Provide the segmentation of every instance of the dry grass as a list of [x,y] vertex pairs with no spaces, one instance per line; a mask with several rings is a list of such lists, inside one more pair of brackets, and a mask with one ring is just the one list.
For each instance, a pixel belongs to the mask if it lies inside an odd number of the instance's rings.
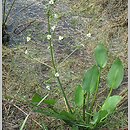
[[[119,94],[124,96],[123,100],[119,106],[118,113],[115,113],[114,117],[110,117],[104,127],[113,130],[127,127],[127,102],[128,98],[127,95],[127,91],[122,91],[129,86],[128,85],[127,63],[128,59],[127,54],[128,50],[127,21],[127,1],[123,0],[113,0],[109,1],[107,0],[91,1],[85,0],[75,1],[66,1],[62,1],[71,8],[68,13],[70,17],[69,20],[65,17],[60,20],[67,20],[70,25],[68,32],[61,27],[61,31],[66,31],[60,33],[67,33],[66,37],[71,35],[75,40],[71,43],[81,41],[86,47],[78,49],[73,53],[59,66],[60,68],[61,79],[64,85],[64,88],[70,101],[72,101],[74,92],[76,86],[81,83],[84,72],[89,67],[94,63],[93,52],[94,47],[101,41],[108,47],[109,51],[109,60],[108,65],[104,71],[101,81],[102,81],[99,97],[100,97],[97,103],[101,103],[104,99],[109,90],[103,88],[107,87],[106,86],[105,81],[106,74],[109,68],[115,57],[119,56],[123,62],[125,67],[125,75],[124,80],[121,86],[118,91],[114,91],[115,94]],[[3,72],[3,130],[18,130],[26,116],[31,111],[31,107],[30,103],[31,99],[35,92],[39,93],[44,96],[47,92],[50,94],[50,98],[58,99],[56,106],[60,108],[64,107],[63,103],[63,99],[55,81],[52,74],[51,67],[49,52],[47,44],[39,44],[32,40],[32,41],[27,44],[23,45],[19,45],[14,48],[8,48],[3,46],[2,56],[3,60],[2,66]],[[61,121],[51,118],[32,113],[27,122],[26,128],[24,129],[31,130],[42,130],[42,123],[45,122],[50,130],[69,130],[69,127],[67,126]],[[56,50],[57,61],[60,63],[66,57],[75,49],[76,45],[73,46],[69,44],[65,45],[66,41],[63,46],[56,46],[57,52]],[[49,91],[45,88],[47,84],[51,85],[51,91]],[[92,33],[92,38],[87,38],[86,35],[88,32]],[[26,55],[25,56],[25,52],[26,48],[30,54]],[[72,18],[71,20],[71,16],[75,16]],[[74,34],[70,33],[74,32]]]

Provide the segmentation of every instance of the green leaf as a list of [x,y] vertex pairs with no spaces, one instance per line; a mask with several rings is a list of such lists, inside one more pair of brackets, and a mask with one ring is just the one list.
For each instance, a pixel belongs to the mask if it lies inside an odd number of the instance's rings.
[[90,122],[93,124],[97,124],[101,122],[107,117],[108,113],[106,110],[100,110],[100,111],[95,113],[93,118],[93,122]]
[[41,113],[51,117],[54,117],[58,119],[62,119],[62,120],[66,117],[64,117],[58,113],[57,113],[52,110],[48,108],[49,109],[42,109],[34,110],[34,112]]
[[84,94],[83,90],[81,86],[79,86],[76,88],[75,97],[75,104],[80,107],[81,106],[83,105]]
[[36,104],[42,101],[44,103],[48,105],[54,105],[56,102],[56,100],[52,99],[44,99],[49,95],[46,95],[46,96],[42,98],[39,94],[35,93],[35,94],[32,99],[32,103],[35,104]]
[[39,103],[42,99],[42,98],[39,94],[35,93],[32,99],[32,102],[35,103]]
[[113,89],[114,89],[118,88],[122,81],[124,76],[124,71],[122,63],[120,59],[119,58],[115,60],[110,69],[107,77],[107,82],[109,87]]
[[47,109],[40,109],[33,111],[36,112],[44,114],[51,117],[55,117],[55,118],[63,120],[65,122],[70,125],[74,124],[76,119],[74,115],[68,112],[64,111],[60,112],[60,113],[52,111],[54,110]]
[[56,100],[52,99],[45,99],[43,102],[48,105],[54,105],[56,102]]
[[73,125],[72,130],[79,130],[78,127],[79,126],[74,126]]
[[108,57],[107,55],[107,51],[105,47],[101,44],[100,44],[96,47],[95,52],[95,58],[98,66],[101,66],[99,67],[104,68],[106,66]]
[[83,85],[83,90],[89,93],[94,93],[96,90],[97,85],[99,81],[99,71],[97,66],[95,64],[93,67],[86,72],[83,80],[82,87]]
[[63,110],[64,111],[60,112],[60,115],[64,116],[65,118],[66,116],[66,120],[69,120],[74,121],[75,119],[75,118],[74,114],[72,114]]
[[112,96],[107,99],[106,100],[103,105],[101,109],[101,110],[105,110],[109,113],[107,114],[111,114],[116,108],[117,104],[121,101],[122,97],[117,95],[113,95],[115,96]]

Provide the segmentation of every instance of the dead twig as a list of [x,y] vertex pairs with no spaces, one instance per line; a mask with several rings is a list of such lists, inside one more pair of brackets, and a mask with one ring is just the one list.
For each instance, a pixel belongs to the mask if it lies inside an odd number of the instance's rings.
[[[13,104],[14,108],[15,107],[27,116],[30,115],[31,112],[28,114],[19,107],[17,105]],[[33,121],[42,128],[43,128],[42,125],[39,124],[36,120],[32,118],[32,122]]]

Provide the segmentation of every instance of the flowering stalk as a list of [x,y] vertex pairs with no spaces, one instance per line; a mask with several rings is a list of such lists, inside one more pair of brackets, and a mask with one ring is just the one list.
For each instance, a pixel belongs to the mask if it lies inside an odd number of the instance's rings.
[[[68,102],[67,97],[66,99],[66,94],[65,93],[61,82],[59,76],[57,68],[55,63],[54,54],[54,50],[52,42],[52,37],[49,37],[48,39],[50,47],[51,60],[54,70],[55,74],[55,78],[56,77],[58,82],[63,95],[65,100],[65,104],[67,105],[69,112],[73,113],[72,112],[72,111]],[[51,32],[50,21],[50,9],[48,9],[47,18],[48,16],[48,35],[51,36]]]

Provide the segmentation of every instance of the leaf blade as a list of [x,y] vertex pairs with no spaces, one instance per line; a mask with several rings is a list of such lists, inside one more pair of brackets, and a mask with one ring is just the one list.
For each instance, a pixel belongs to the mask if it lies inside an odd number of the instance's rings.
[[32,102],[35,103],[39,103],[42,99],[42,98],[39,94],[35,93],[32,99]]
[[83,105],[84,93],[81,86],[79,86],[76,88],[75,97],[75,104],[79,107]]
[[101,110],[105,110],[109,113],[107,114],[111,114],[114,110],[119,102],[121,101],[122,97],[118,95],[113,95],[115,96],[111,96],[106,100],[101,108]]
[[99,71],[97,66],[95,64],[93,67],[88,70],[87,71],[85,74],[82,85],[83,86],[83,90],[89,93],[94,93],[96,90],[97,84],[99,80]]
[[48,105],[54,105],[56,102],[56,100],[52,99],[46,99],[42,102]]
[[95,59],[97,63],[97,65],[101,67],[102,68],[104,68],[106,66],[108,57],[107,55],[107,51],[103,44],[99,44],[95,49]]
[[94,125],[98,123],[102,122],[102,120],[103,120],[107,117],[108,113],[106,110],[100,110],[100,111],[95,113],[93,117],[93,121],[92,124],[94,124]]
[[107,79],[107,83],[109,87],[110,88],[114,89],[118,88],[122,81],[124,76],[124,72],[123,65],[120,59],[119,58],[115,60],[110,69],[108,73]]

